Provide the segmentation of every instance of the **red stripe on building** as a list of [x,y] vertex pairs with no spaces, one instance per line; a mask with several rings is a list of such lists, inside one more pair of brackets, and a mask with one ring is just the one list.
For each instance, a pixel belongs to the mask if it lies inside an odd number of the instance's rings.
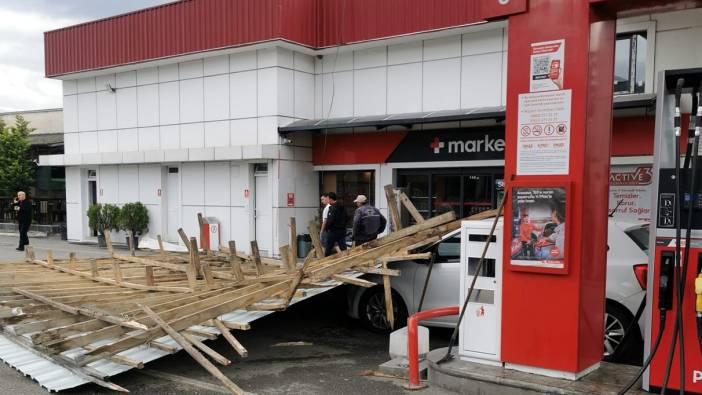
[[374,164],[385,163],[388,158],[406,136],[407,132],[385,132],[380,133],[339,134],[327,135],[316,135],[313,139],[313,164],[318,165],[363,164]]

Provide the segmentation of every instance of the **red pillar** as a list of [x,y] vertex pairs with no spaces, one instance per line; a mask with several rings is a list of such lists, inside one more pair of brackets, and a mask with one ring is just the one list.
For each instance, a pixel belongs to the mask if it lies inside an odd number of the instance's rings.
[[[599,363],[603,350],[603,327],[606,263],[608,183],[612,113],[612,90],[615,26],[614,17],[597,11],[590,0],[530,0],[528,12],[509,17],[508,66],[505,176],[509,186],[515,182],[532,182],[546,186],[550,183],[569,183],[566,253],[567,273],[549,274],[523,271],[511,266],[509,258],[505,260],[503,278],[502,359],[509,364],[543,373],[574,377]],[[530,65],[531,43],[565,39],[563,88],[572,90],[570,129],[569,169],[566,175],[517,175],[518,125],[518,95],[530,92]],[[512,235],[512,204],[509,198],[505,212],[505,235]],[[504,256],[510,257],[511,237],[505,237]]]

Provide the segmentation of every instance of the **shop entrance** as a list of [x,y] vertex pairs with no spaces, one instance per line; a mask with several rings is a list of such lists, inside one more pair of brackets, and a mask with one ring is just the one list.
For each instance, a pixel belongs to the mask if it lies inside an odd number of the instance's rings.
[[[397,176],[397,186],[403,190],[425,218],[435,216],[452,210],[461,218],[496,207],[504,192],[503,172],[501,168],[457,168],[455,169],[417,169],[399,170]],[[409,214],[403,210],[402,216],[403,226],[411,225],[414,221]]]

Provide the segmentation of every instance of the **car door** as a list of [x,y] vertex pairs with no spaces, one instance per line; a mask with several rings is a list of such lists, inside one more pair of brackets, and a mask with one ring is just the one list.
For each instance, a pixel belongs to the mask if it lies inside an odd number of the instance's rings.
[[[447,237],[432,248],[435,254],[435,263],[431,273],[424,300],[422,310],[453,306],[457,305],[459,301],[460,271],[460,231]],[[418,307],[429,268],[429,261],[417,261],[417,269],[414,279],[414,301],[411,314],[416,312]],[[439,317],[423,322],[428,325],[441,326],[454,326],[457,320],[455,316]]]

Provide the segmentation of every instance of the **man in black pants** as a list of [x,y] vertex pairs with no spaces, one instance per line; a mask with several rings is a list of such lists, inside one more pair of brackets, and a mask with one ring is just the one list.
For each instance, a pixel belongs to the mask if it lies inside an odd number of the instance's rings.
[[15,249],[18,251],[24,251],[24,246],[29,244],[28,233],[31,224],[32,216],[32,204],[30,200],[26,199],[26,195],[24,191],[19,191],[13,205],[17,216],[19,227],[20,239],[18,248]]
[[324,246],[325,252],[325,256],[329,256],[334,254],[334,245],[338,243],[340,250],[346,250],[347,248],[345,239],[346,229],[346,214],[343,206],[336,201],[337,197],[335,193],[330,192],[328,197],[329,205],[330,203],[329,212],[326,221],[325,230],[326,238]]

